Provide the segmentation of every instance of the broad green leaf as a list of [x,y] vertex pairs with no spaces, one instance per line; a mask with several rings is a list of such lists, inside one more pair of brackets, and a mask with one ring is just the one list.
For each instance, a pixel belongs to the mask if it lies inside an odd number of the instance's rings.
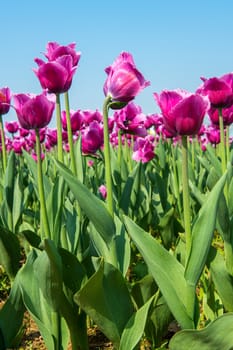
[[225,173],[220,179],[209,194],[205,202],[201,208],[198,217],[195,222],[194,226],[192,230],[192,242],[191,251],[187,263],[185,273],[185,277],[188,282],[192,285],[196,285],[199,279],[205,265],[209,250],[212,240],[214,231],[216,226],[216,219],[218,208],[219,198],[222,193],[223,189],[226,179],[227,173]]
[[[0,332],[2,335],[4,341],[5,347],[0,347],[0,349],[6,349],[11,348],[17,346],[18,335],[20,335],[20,331],[23,325],[23,320],[24,314],[26,310],[24,305],[18,280],[18,277],[16,277],[13,283],[10,294],[0,311]],[[1,339],[0,341],[1,346]],[[1,338],[1,334],[0,337]]]
[[201,330],[183,330],[175,334],[171,340],[169,344],[169,350],[185,350],[189,349],[196,350],[229,350],[233,349],[233,313],[228,313],[219,317],[212,322],[205,328]]
[[97,271],[88,281],[79,292],[75,294],[74,299],[77,303],[91,318],[99,328],[114,344],[114,346],[118,347],[120,342],[121,335],[128,321],[134,312],[134,308],[132,302],[126,283],[120,271],[110,264],[106,263],[102,260]]
[[4,268],[9,277],[12,279],[14,278],[20,266],[21,253],[20,252],[20,244],[17,236],[3,227],[0,227],[0,263]]
[[171,254],[148,233],[143,230],[128,217],[124,217],[124,221],[128,232],[145,261],[151,274],[154,278],[162,293],[170,309],[174,316],[180,324],[182,328],[193,328],[193,322],[188,315],[185,306],[187,284],[184,277],[184,267],[177,261],[175,257]]
[[[28,256],[26,263],[23,267],[19,272],[19,281],[23,299],[25,305],[28,311],[37,325],[48,349],[56,350],[53,331],[54,333],[54,328],[52,316],[54,313],[46,298],[45,299],[43,295],[40,286],[41,286],[41,282],[35,274],[34,263],[42,253],[33,249]],[[64,320],[62,318],[61,322],[62,344],[66,350],[69,338],[69,332]]]
[[212,277],[215,287],[221,299],[224,306],[225,310],[229,311],[233,311],[233,277],[227,272],[226,268],[226,264],[224,260],[224,258],[218,251],[215,257],[211,262],[210,265],[211,278]]
[[148,312],[152,302],[154,300],[154,296],[152,296],[144,305],[133,314],[127,323],[121,337],[120,343],[119,350],[131,350],[135,349],[135,347],[139,342],[143,334],[144,330],[147,320]]
[[63,176],[73,194],[78,201],[81,208],[87,216],[106,243],[109,244],[113,238],[115,233],[115,225],[113,220],[106,207],[103,202],[98,198],[84,185],[72,174],[70,170],[61,163],[56,160],[54,160],[58,170],[61,176]]
[[48,303],[54,311],[58,311],[61,302],[62,296],[62,282],[63,284],[62,275],[62,265],[61,258],[57,250],[53,241],[45,239],[42,243],[44,250],[37,258],[33,264],[34,272],[38,281],[41,290],[44,296]]

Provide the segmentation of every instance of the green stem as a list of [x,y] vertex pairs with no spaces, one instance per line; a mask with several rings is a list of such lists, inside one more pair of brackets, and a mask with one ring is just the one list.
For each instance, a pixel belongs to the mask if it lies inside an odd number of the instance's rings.
[[222,113],[222,109],[220,107],[219,109],[219,119],[220,137],[220,154],[222,165],[222,172],[224,173],[226,169],[226,150],[225,148],[226,144],[225,139],[224,126]]
[[105,170],[105,177],[107,193],[107,199],[106,197],[107,207],[109,212],[112,217],[114,216],[113,204],[112,183],[111,165],[110,152],[109,130],[108,125],[108,114],[109,104],[111,100],[111,96],[107,96],[104,102],[103,109],[103,113],[104,133],[104,150]]
[[54,343],[55,343],[54,350],[62,350],[62,343],[61,326],[61,317],[58,312],[54,311],[52,311],[51,315],[52,327],[53,331]]
[[[190,202],[189,185],[188,162],[188,140],[187,136],[182,136],[182,173],[183,195],[183,201],[184,219],[184,223],[186,242],[186,267],[188,260],[191,250],[192,240],[191,223]],[[186,309],[192,320],[194,320],[195,308],[195,286],[188,283],[187,282],[186,301]]]
[[69,147],[71,162],[71,169],[74,175],[77,175],[77,171],[75,159],[74,152],[73,137],[71,125],[70,115],[69,98],[68,92],[69,91],[65,92],[65,99],[66,117],[67,126],[68,138]]
[[186,242],[186,262],[187,260],[191,250],[191,221],[190,208],[189,185],[188,164],[188,153],[187,136],[182,136],[182,173],[183,195],[183,203],[184,219],[184,223]]
[[2,153],[3,170],[4,174],[5,173],[7,165],[7,156],[5,140],[5,135],[2,116],[0,113],[0,131],[1,137]]
[[180,194],[180,189],[178,175],[177,165],[175,151],[177,150],[175,146],[172,144],[170,145],[169,145],[171,149],[172,159],[172,172],[174,179],[174,190],[177,201],[177,203],[179,215],[182,215],[181,199]]
[[62,132],[61,115],[61,107],[60,98],[60,94],[56,94],[56,115],[57,133],[57,147],[58,155],[57,153],[58,159],[59,161],[63,163],[63,153],[62,136]]
[[39,130],[37,129],[35,130],[36,136],[36,146],[37,162],[37,166],[38,186],[39,198],[40,202],[41,220],[41,224],[42,230],[41,234],[42,238],[51,238],[51,235],[49,225],[48,217],[46,207],[45,198],[44,187],[42,170],[41,149],[40,139],[39,134]]

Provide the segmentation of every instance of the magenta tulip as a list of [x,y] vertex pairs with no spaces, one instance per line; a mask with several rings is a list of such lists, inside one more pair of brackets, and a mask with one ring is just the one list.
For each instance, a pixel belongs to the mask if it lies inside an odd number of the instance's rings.
[[9,88],[7,87],[5,87],[0,89],[0,115],[3,115],[8,113],[10,108],[11,98],[11,92]]
[[14,97],[14,107],[15,107],[19,122],[22,128],[27,129],[40,129],[48,125],[51,120],[52,116],[55,106],[54,102],[53,102],[46,97],[45,94],[36,95],[28,94],[15,94]]
[[[233,105],[227,108],[222,108],[222,112],[223,122],[224,126],[231,125],[233,122]],[[219,127],[219,110],[213,107],[209,109],[208,114],[209,117],[213,125],[214,125],[217,127]]]
[[90,123],[90,124],[82,133],[82,149],[83,153],[88,154],[93,154],[102,147],[103,143],[103,127],[96,121],[94,121]]
[[105,70],[108,76],[104,84],[104,92],[105,96],[110,96],[113,102],[118,102],[127,103],[135,98],[136,95],[144,88],[151,84],[150,82],[145,80],[143,76],[137,69],[134,62],[133,58],[131,54],[126,52],[122,52],[116,59],[111,66],[107,67]]
[[[70,117],[71,129],[73,133],[80,130],[82,128],[84,121],[83,115],[81,111],[79,110],[75,111],[71,110],[70,113]],[[63,130],[67,131],[67,124],[66,111],[62,111],[61,116],[61,118]]]
[[204,78],[200,78],[203,80],[203,84],[198,88],[197,92],[202,94],[208,96],[210,102],[212,107],[218,108],[222,108],[231,106],[233,103],[233,73],[229,73],[224,75],[219,78],[215,77],[208,79]]
[[154,93],[155,99],[161,110],[164,124],[167,130],[174,135],[196,135],[201,127],[204,117],[209,107],[209,102],[207,98],[196,93],[192,94],[182,90],[177,90],[169,91],[165,90],[160,94]]
[[68,91],[72,83],[73,76],[76,70],[77,66],[73,66],[73,58],[69,55],[65,55],[60,57],[53,61],[50,61],[46,63],[42,60],[37,58],[35,60],[39,67],[38,69],[33,69],[39,80],[42,88],[46,90],[50,93],[56,93],[54,94],[62,93]]
[[154,145],[155,137],[152,135],[148,135],[144,138],[138,137],[136,140],[133,153],[132,158],[137,161],[141,161],[143,163],[149,162],[150,160],[154,158],[155,154],[154,150],[155,148],[155,143]]
[[5,127],[8,132],[12,134],[16,133],[19,129],[19,123],[16,121],[11,121],[9,122],[5,122]]
[[45,56],[48,60],[49,61],[54,61],[58,59],[60,57],[65,55],[69,55],[73,58],[72,59],[73,66],[77,66],[81,56],[81,53],[75,51],[76,44],[75,43],[71,43],[65,46],[61,45],[56,42],[49,42],[46,47],[47,51],[45,54]]

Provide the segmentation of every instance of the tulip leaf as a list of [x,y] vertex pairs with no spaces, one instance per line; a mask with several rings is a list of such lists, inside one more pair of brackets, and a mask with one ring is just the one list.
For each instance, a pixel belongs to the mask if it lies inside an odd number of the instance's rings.
[[184,276],[184,267],[178,262],[174,256],[170,254],[167,250],[148,233],[146,232],[137,225],[129,218],[125,216],[124,219],[127,231],[134,242],[145,261],[149,269],[151,275],[152,275],[160,289],[170,309],[174,316],[183,328],[193,328],[193,322],[188,315],[184,303],[186,299],[186,293],[187,285]]
[[152,296],[144,305],[133,314],[127,323],[121,337],[120,343],[119,350],[134,350],[136,345],[138,344],[143,334],[144,330],[147,320],[148,312],[152,302],[154,300],[154,296]]
[[187,348],[194,350],[229,350],[233,348],[233,336],[232,338],[233,330],[233,313],[228,313],[219,317],[209,324],[206,328],[199,330],[183,330],[175,334],[171,340],[169,344],[169,350],[187,350]]
[[134,309],[130,295],[125,281],[120,271],[110,264],[105,262],[102,260],[97,271],[88,281],[79,292],[74,295],[74,300],[93,320],[99,328],[114,344],[118,348],[120,341],[121,335],[128,321],[133,314]]
[[81,208],[95,227],[107,245],[111,242],[114,236],[115,232],[115,224],[104,203],[98,198],[84,185],[74,176],[68,168],[58,161],[54,160],[56,165],[59,172],[64,178],[74,196],[78,201]]
[[20,244],[17,236],[3,227],[0,227],[0,263],[4,268],[6,272],[10,278],[14,278],[20,266],[21,253],[20,252]]
[[210,193],[209,193],[207,198],[200,210],[192,231],[192,244],[191,251],[187,263],[185,273],[185,277],[189,284],[195,286],[199,279],[205,265],[208,255],[210,246],[212,241],[214,230],[216,226],[216,219],[218,208],[219,199],[222,194],[223,189],[226,179],[227,173],[225,173],[219,180]]

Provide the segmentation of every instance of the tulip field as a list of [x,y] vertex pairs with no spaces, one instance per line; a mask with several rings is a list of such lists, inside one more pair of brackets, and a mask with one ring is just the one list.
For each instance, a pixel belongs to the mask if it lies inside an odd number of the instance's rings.
[[[232,350],[233,346],[233,184],[231,125],[233,121],[233,72],[219,77],[200,77],[200,84],[194,93],[180,89],[155,92],[151,97],[160,113],[145,114],[136,101],[137,95],[151,84],[138,69],[131,53],[123,52],[105,69],[106,79],[103,83],[102,110],[75,110],[70,106],[69,95],[74,74],[78,74],[78,66],[81,56],[74,43],[65,46],[49,41],[43,59],[35,58],[36,67],[33,71],[41,86],[41,93],[14,93],[9,86],[0,88],[0,317],[0,350],[20,349],[25,335],[25,314],[32,319],[48,350],[71,350],[108,349],[96,343],[94,348],[90,342],[90,329],[98,329],[113,350],[158,349],[183,350]],[[10,121],[7,114],[10,110],[15,113],[16,121]],[[50,127],[52,119],[56,127]]]

